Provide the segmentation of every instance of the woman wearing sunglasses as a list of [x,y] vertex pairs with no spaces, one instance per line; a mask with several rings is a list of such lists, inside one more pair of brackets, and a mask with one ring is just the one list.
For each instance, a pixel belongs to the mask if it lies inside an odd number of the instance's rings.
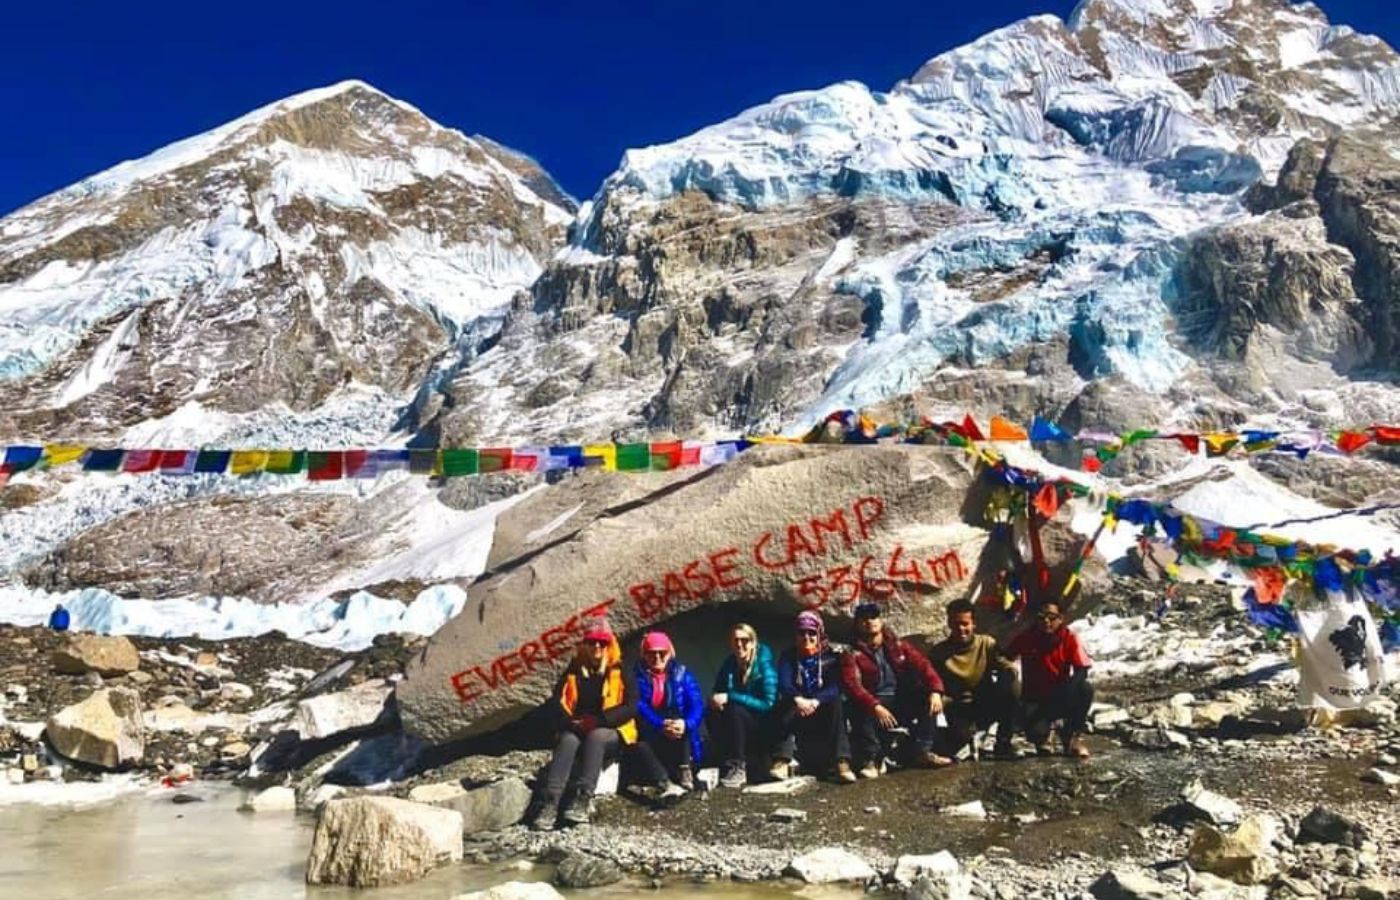
[[537,830],[553,829],[565,788],[573,775],[576,788],[561,817],[565,824],[586,824],[590,817],[590,807],[600,773],[609,758],[616,756],[621,747],[635,744],[637,740],[635,682],[623,676],[621,647],[606,621],[587,622],[575,655],[555,688],[553,706],[560,726],[556,745],[534,805],[533,827]]
[[798,614],[795,623],[794,646],[783,653],[779,662],[779,697],[777,717],[781,741],[779,753],[770,772],[775,778],[785,779],[790,771],[790,762],[795,756],[806,771],[823,771],[834,764],[837,779],[850,784],[857,779],[850,763],[850,743],[842,702],[838,656],[830,648],[822,619],[818,613],[808,610]]
[[638,705],[638,717],[642,744],[638,749],[652,777],[662,789],[661,799],[674,799],[694,788],[694,767],[701,762],[703,749],[700,728],[706,707],[696,677],[676,659],[673,644],[665,632],[653,631],[644,635],[641,646],[641,658],[634,668]]
[[720,786],[740,789],[747,783],[748,759],[765,754],[765,748],[758,745],[762,737],[764,721],[777,702],[778,678],[771,648],[759,642],[756,630],[746,622],[732,626],[729,637],[731,652],[722,664],[715,680],[711,702],[711,732],[718,735],[725,762],[721,773]]

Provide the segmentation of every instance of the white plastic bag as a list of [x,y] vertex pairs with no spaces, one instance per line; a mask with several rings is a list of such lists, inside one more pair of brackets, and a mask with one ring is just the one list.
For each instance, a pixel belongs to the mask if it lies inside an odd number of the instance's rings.
[[1362,708],[1377,698],[1385,680],[1384,658],[1376,626],[1364,603],[1337,599],[1318,609],[1296,611],[1300,627],[1299,680],[1299,701],[1301,706],[1340,709]]

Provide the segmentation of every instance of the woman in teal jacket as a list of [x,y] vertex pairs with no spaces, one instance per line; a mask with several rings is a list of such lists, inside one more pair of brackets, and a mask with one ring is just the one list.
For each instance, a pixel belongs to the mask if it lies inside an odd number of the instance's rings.
[[764,722],[777,701],[778,679],[772,650],[758,641],[756,630],[746,623],[738,623],[730,631],[731,654],[724,661],[715,680],[711,702],[712,732],[717,735],[725,760],[720,783],[726,787],[741,787],[747,783],[747,763],[751,756],[764,753],[764,748],[755,746],[765,732]]

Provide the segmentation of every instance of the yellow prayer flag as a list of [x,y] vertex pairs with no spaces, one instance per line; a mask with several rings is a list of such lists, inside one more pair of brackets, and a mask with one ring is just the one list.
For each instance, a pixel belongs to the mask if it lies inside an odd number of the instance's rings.
[[269,455],[267,451],[255,450],[234,450],[232,454],[229,470],[232,475],[243,475],[261,471],[266,467]]
[[41,466],[49,467],[56,466],[76,461],[85,453],[88,448],[80,445],[64,444],[46,444],[44,448]]
[[596,459],[601,457],[604,471],[616,471],[616,444],[609,443],[605,444],[585,445],[583,449],[583,455],[586,460],[590,458]]

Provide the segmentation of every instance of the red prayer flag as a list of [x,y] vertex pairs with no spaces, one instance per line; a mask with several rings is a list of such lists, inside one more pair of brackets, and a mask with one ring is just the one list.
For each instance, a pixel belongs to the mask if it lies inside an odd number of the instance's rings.
[[1060,503],[1058,491],[1055,485],[1047,483],[1036,494],[1033,501],[1034,506],[1046,519],[1052,519],[1058,511]]
[[682,447],[681,442],[654,442],[650,444],[650,466],[652,470],[661,471],[676,469],[681,465]]
[[1369,435],[1364,432],[1343,431],[1338,437],[1336,442],[1339,449],[1348,454],[1352,454],[1357,450],[1369,443],[1371,439]]
[[1191,434],[1176,434],[1172,436],[1182,445],[1185,450],[1193,455],[1198,455],[1200,446],[1200,439],[1199,435]]
[[1276,604],[1283,598],[1286,580],[1283,571],[1278,568],[1269,567],[1250,570],[1250,574],[1254,584],[1257,601],[1264,604]]
[[682,445],[680,456],[680,466],[697,466],[701,464],[701,457],[702,447],[698,444],[692,444],[687,442]]
[[960,427],[960,433],[969,440],[978,441],[982,441],[986,439],[975,421],[970,414],[966,414],[963,422]]
[[538,456],[531,453],[515,453],[513,452],[508,460],[507,466],[510,470],[517,471],[524,471],[528,472],[536,470],[538,463]]
[[1372,434],[1376,442],[1383,445],[1389,445],[1400,444],[1400,426],[1384,426],[1376,425],[1371,428]]
[[366,468],[369,456],[369,451],[364,449],[343,450],[344,476],[352,478]]
[[340,480],[343,476],[345,464],[345,451],[332,451],[318,452],[312,451],[308,456],[308,480],[312,481],[333,480]]
[[1081,460],[1081,470],[1091,473],[1096,473],[1101,470],[1103,463],[1095,454],[1085,454]]
[[133,473],[144,473],[156,470],[160,462],[160,451],[152,450],[128,450],[123,459],[121,471]]
[[509,448],[483,448],[478,450],[478,474],[484,474],[508,470],[511,466],[513,451]]

